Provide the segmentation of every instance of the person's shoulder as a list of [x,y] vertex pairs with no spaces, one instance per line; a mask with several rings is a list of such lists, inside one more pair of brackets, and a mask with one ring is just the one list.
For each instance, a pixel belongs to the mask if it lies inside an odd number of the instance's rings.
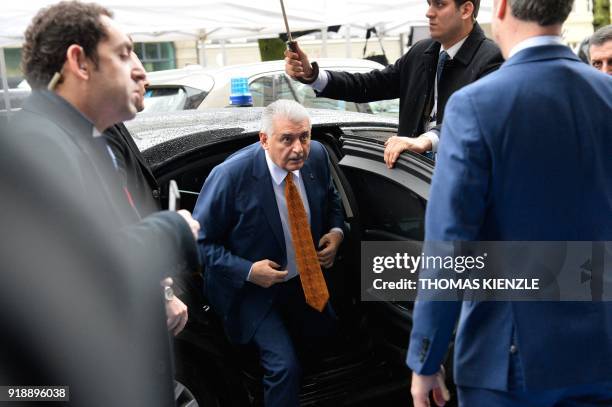
[[498,69],[488,74],[460,89],[451,96],[451,98],[457,97],[458,98],[479,99],[479,96],[483,95],[487,95],[495,91],[493,90],[503,88],[509,85],[509,83],[514,83],[514,79],[509,74]]
[[416,51],[417,52],[426,50],[436,43],[436,41],[431,38],[428,38],[417,41],[413,46],[409,49]]
[[572,80],[569,86],[582,95],[591,95],[585,98],[593,109],[596,105],[609,112],[612,107],[612,75],[602,72],[589,65],[585,64],[581,61],[567,61],[566,67],[570,67],[573,71],[573,76],[577,80]]
[[310,147],[311,152],[314,151],[315,151],[318,153],[323,153],[325,152],[325,148],[321,142],[315,140],[311,140]]
[[319,160],[327,160],[328,156],[327,152],[323,144],[317,141],[313,140],[312,139],[310,146],[310,151],[309,156],[314,159]]
[[50,118],[28,110],[22,109],[13,116],[7,127],[11,135],[23,144],[29,144],[33,147],[37,147],[37,149],[47,148],[54,146],[61,150],[66,150],[75,147],[74,141],[58,123]]
[[230,155],[221,165],[233,168],[243,166],[254,160],[258,152],[262,149],[260,141],[254,143],[244,147]]
[[471,106],[475,109],[483,103],[491,99],[495,99],[503,95],[500,89],[508,89],[508,87],[516,83],[508,73],[498,69],[463,87],[452,94],[447,103],[445,113],[445,117],[449,107],[460,105],[467,110]]
[[498,45],[494,41],[489,38],[484,38],[477,52],[482,55],[485,55],[497,58],[503,63],[503,57],[500,49]]
[[404,60],[407,58],[411,58],[412,56],[421,55],[436,43],[436,41],[430,38],[428,38],[415,42],[410,48],[407,52],[403,54],[400,60]]
[[234,180],[238,178],[243,177],[246,173],[250,173],[250,168],[251,168],[259,150],[262,148],[260,143],[256,142],[241,149],[232,154],[228,158],[213,169],[213,173],[218,174],[232,178]]
[[591,66],[580,61],[568,61],[568,63],[579,75],[585,77],[589,83],[600,83],[604,87],[608,87],[608,88],[612,86],[612,75],[604,73],[596,69]]

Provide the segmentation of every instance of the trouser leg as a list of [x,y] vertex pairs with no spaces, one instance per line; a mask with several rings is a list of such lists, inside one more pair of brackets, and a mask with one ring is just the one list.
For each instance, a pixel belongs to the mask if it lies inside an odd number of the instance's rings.
[[291,407],[300,405],[298,399],[301,381],[301,371],[290,336],[280,315],[273,307],[256,331],[253,340],[259,351],[261,364],[264,371],[263,383],[264,387],[264,399],[266,407]]

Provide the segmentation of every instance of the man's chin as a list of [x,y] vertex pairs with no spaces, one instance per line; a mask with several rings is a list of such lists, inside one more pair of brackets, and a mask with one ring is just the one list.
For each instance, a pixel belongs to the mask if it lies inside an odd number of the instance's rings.
[[304,160],[301,160],[297,161],[289,161],[285,167],[286,170],[290,171],[294,171],[299,170],[303,167],[304,164]]
[[121,118],[114,123],[117,123],[133,119],[136,115],[137,111],[135,104],[129,104],[124,111],[120,114]]

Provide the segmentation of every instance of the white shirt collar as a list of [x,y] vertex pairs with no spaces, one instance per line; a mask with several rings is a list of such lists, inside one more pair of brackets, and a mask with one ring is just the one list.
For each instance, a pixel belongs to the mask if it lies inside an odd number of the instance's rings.
[[540,46],[557,45],[564,45],[560,36],[549,35],[547,36],[537,36],[531,37],[519,43],[513,47],[509,54],[508,59],[509,59],[516,54],[521,51],[528,48]]
[[96,138],[101,136],[102,135],[94,126],[92,129],[92,134],[93,138]]
[[454,58],[460,49],[467,39],[468,35],[461,40],[452,46],[447,50],[445,50],[443,46],[440,47],[440,54],[442,51],[446,51],[449,56],[451,60],[452,59]]
[[[280,167],[275,163],[273,161],[269,155],[268,151],[265,151],[266,160],[271,176],[273,180],[277,185],[281,185],[285,179],[288,171]],[[298,180],[300,176],[300,170],[291,171]]]

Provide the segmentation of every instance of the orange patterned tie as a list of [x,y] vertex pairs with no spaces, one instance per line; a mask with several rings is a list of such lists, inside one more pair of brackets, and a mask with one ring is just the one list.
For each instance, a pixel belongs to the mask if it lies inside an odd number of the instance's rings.
[[306,301],[309,305],[320,312],[323,310],[329,298],[328,290],[320,266],[314,244],[312,238],[307,216],[301,197],[293,181],[292,173],[288,173],[285,179],[285,195],[288,212],[290,230],[295,253],[295,259]]

